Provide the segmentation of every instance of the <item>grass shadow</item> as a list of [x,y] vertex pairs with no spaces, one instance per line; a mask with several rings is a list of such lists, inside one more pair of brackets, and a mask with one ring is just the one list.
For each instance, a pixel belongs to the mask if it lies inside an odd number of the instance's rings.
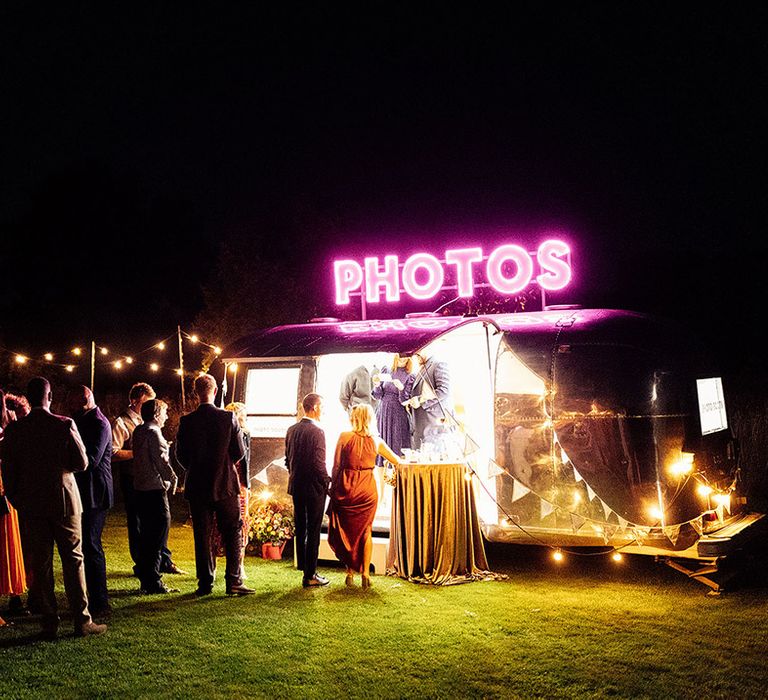
[[225,602],[229,605],[235,605],[235,599],[247,599],[252,601],[268,603],[273,600],[273,596],[267,592],[257,593],[246,596],[232,596],[221,593],[215,591],[207,596],[197,596],[195,591],[157,595],[144,595],[136,594],[136,601],[130,604],[120,606],[118,612],[128,611],[142,613],[152,613],[167,612],[182,606],[192,605],[202,609],[220,605]]
[[110,579],[127,579],[136,578],[135,574],[131,572],[127,571],[119,571],[114,573],[110,572]]
[[33,633],[20,637],[16,635],[7,639],[0,639],[0,649],[8,649],[33,646],[44,641],[38,638],[40,629],[36,628]]
[[375,584],[371,588],[364,590],[359,586],[350,587],[344,586],[340,586],[335,588],[326,595],[325,599],[332,602],[337,603],[341,602],[378,601],[382,600],[382,596],[380,592],[376,590]]

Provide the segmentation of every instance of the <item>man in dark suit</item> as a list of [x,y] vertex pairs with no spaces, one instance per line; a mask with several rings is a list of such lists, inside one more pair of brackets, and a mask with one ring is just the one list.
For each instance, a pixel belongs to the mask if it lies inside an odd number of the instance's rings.
[[52,553],[55,541],[61,559],[65,589],[73,618],[76,637],[103,633],[108,627],[93,622],[88,605],[82,551],[82,505],[74,473],[85,470],[88,465],[85,449],[75,423],[69,418],[50,414],[51,394],[49,382],[41,377],[35,377],[28,382],[27,397],[32,408],[30,414],[6,427],[2,448],[4,485],[7,497],[23,517],[22,543],[30,562],[30,593],[38,603],[43,617],[41,638],[56,639],[59,621],[54,586]]
[[321,528],[326,497],[330,480],[326,465],[326,445],[324,432],[318,423],[322,413],[322,397],[314,392],[305,396],[302,402],[304,417],[288,429],[286,436],[286,466],[289,472],[288,492],[293,498],[295,518],[295,543],[298,568],[303,571],[303,587],[314,587],[327,585],[330,581],[316,572]]
[[453,429],[453,409],[450,392],[450,374],[447,363],[416,353],[414,354],[420,366],[412,389],[412,396],[408,403],[414,410],[414,427],[413,444],[416,449],[421,449],[423,442],[429,442],[440,433]]
[[68,399],[69,408],[84,444],[88,461],[88,469],[75,474],[83,508],[82,518],[83,550],[86,582],[91,613],[95,617],[108,616],[111,611],[107,588],[105,555],[102,544],[102,535],[108,511],[113,505],[113,481],[111,465],[112,449],[112,435],[110,423],[97,406],[92,392],[88,387],[80,385],[71,392]]
[[185,494],[190,504],[195,546],[196,570],[198,581],[197,596],[210,595],[214,582],[216,562],[211,545],[211,532],[214,515],[224,544],[226,556],[226,592],[230,595],[246,595],[256,591],[243,585],[240,564],[242,544],[239,497],[240,487],[236,463],[242,459],[245,453],[242,431],[234,413],[217,408],[213,402],[217,391],[216,380],[210,374],[201,374],[196,379],[194,385],[200,404],[195,411],[181,418],[176,441],[176,458],[186,470]]

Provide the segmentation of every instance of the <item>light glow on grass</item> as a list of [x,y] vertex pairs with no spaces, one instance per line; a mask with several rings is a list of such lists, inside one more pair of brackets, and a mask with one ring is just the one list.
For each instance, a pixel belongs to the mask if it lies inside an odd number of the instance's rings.
[[[196,599],[193,530],[183,526],[189,511],[183,495],[171,497],[172,522],[169,541],[176,563],[190,573],[164,577],[180,594],[140,596],[126,542],[125,517],[119,506],[110,511],[103,537],[113,612],[106,635],[84,640],[73,639],[70,618],[61,620],[58,643],[35,641],[39,619],[19,618],[13,627],[0,627],[3,698],[120,697],[140,698],[327,697],[558,697],[567,698],[698,697],[702,668],[716,696],[764,698],[768,677],[764,654],[768,622],[765,615],[766,587],[748,590],[748,602],[704,598],[705,587],[647,557],[633,557],[631,566],[616,566],[604,556],[586,560],[585,566],[552,566],[541,560],[541,550],[516,546],[487,548],[490,570],[510,575],[506,581],[480,581],[458,586],[419,585],[389,576],[373,575],[371,591],[346,587],[344,566],[321,561],[318,570],[332,582],[321,590],[305,589],[287,551],[280,562],[245,556],[246,583],[258,590],[257,595],[234,598],[225,596],[224,558],[218,558],[213,595]],[[731,629],[726,650],[712,635],[712,629]],[[58,601],[65,601],[58,560],[54,566]],[[615,643],[606,642],[606,630],[616,636]],[[371,661],[395,658],[397,663]]]

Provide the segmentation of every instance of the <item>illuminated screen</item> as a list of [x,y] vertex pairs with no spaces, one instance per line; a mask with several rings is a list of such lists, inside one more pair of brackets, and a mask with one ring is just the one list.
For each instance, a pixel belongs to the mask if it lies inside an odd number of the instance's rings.
[[300,374],[300,367],[264,368],[249,369],[247,374],[245,398],[248,427],[253,437],[284,437],[286,430],[296,420],[298,386]]
[[720,377],[697,379],[697,389],[702,436],[727,429],[728,425],[723,392],[722,381]]

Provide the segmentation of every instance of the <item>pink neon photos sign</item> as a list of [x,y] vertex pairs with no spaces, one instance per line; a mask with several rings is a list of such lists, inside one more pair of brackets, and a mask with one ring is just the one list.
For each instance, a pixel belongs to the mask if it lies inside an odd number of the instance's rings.
[[[565,288],[572,279],[569,245],[560,240],[550,239],[541,243],[535,253],[515,244],[504,244],[497,247],[486,256],[480,247],[453,249],[446,250],[442,260],[428,253],[415,253],[402,264],[396,255],[386,255],[382,263],[378,257],[366,257],[362,266],[355,260],[335,260],[334,265],[335,296],[337,305],[350,304],[350,297],[364,295],[368,303],[379,303],[383,292],[386,302],[398,302],[402,293],[416,300],[430,299],[446,288],[455,288],[461,298],[473,297],[476,287],[491,287],[501,294],[508,295],[519,293],[535,281],[543,290],[556,291]],[[484,270],[486,282],[475,282],[475,272],[478,268]],[[445,287],[446,271],[455,278],[455,286]]]

